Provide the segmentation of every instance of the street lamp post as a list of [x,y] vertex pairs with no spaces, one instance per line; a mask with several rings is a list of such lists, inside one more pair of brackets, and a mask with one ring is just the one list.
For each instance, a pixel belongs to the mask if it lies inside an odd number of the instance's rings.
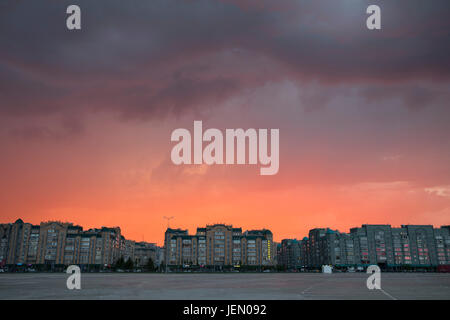
[[[167,237],[165,240],[165,271],[167,274],[168,259],[168,255],[169,257],[168,250],[169,252]],[[167,228],[171,227],[170,226],[170,220],[174,218],[174,216],[166,217],[165,215],[163,218],[167,220]]]

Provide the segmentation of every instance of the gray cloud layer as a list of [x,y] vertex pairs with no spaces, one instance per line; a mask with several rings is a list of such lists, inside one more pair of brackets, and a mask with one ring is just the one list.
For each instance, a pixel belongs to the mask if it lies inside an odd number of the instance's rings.
[[[433,82],[448,83],[450,74],[450,5],[448,0],[432,0],[376,1],[382,8],[382,31],[370,31],[365,28],[365,8],[374,1],[347,0],[337,1],[297,1],[289,0],[267,1],[184,1],[180,0],[126,1],[20,1],[2,1],[0,8],[0,111],[3,115],[28,116],[91,110],[112,110],[127,118],[146,118],[176,114],[203,106],[216,104],[246,89],[253,88],[268,82],[287,78],[299,82],[317,81],[328,86],[360,84],[371,86],[364,93],[369,100],[379,96],[400,94],[410,106],[428,103],[437,97],[448,97],[448,91],[440,85],[434,89]],[[82,9],[82,30],[77,33],[65,29],[65,8],[70,4],[79,4]],[[327,97],[310,97],[312,105],[326,103]]]

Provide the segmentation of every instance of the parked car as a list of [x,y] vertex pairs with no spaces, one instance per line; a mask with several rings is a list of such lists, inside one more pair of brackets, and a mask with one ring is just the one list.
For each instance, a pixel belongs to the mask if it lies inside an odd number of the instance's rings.
[[450,273],[450,265],[440,265],[437,267],[437,271],[440,272],[446,273]]

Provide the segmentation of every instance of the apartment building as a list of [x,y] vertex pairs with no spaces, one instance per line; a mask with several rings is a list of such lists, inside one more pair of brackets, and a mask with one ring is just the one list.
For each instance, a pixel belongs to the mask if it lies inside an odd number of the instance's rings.
[[215,224],[197,228],[196,235],[189,235],[187,230],[168,228],[165,233],[165,255],[168,259],[167,263],[170,265],[222,266],[238,266],[242,265],[265,266],[273,265],[274,258],[273,237],[272,233],[268,230],[251,230],[243,232],[241,228],[235,228],[231,225],[219,224]]
[[[0,253],[3,264],[16,263],[23,264],[27,261],[28,255],[29,239],[31,238],[31,234],[32,228],[35,235],[36,231],[30,223],[24,223],[20,218],[13,224],[7,225],[3,225],[0,228],[0,234],[2,246],[1,253]],[[33,259],[36,259],[38,252],[33,250],[35,248],[32,248],[31,253],[33,255]],[[36,238],[33,234],[33,240]],[[34,247],[34,240],[33,245]]]
[[90,229],[84,232],[82,226],[76,226],[71,223],[54,221],[47,222],[43,222],[38,225],[33,225],[29,223],[24,223],[20,218],[13,223],[5,224],[0,224],[0,265],[47,265],[51,266],[76,264],[85,265],[94,265],[105,266],[113,264],[123,253],[121,250],[121,239],[120,228],[109,228],[103,227],[99,229]]
[[285,267],[287,270],[299,268],[302,264],[301,254],[302,246],[302,242],[296,239],[283,239],[281,243],[280,251],[278,259],[278,264]]
[[133,262],[135,259],[135,254],[136,242],[132,240],[128,240],[121,236],[121,242],[120,246],[121,246],[122,258],[126,261],[130,258]]
[[324,258],[323,242],[323,238],[327,232],[327,228],[316,228],[309,231],[309,244],[308,259],[311,266],[320,267],[323,263]]
[[143,267],[147,265],[150,258],[156,265],[157,255],[157,247],[155,243],[141,242],[134,242],[134,248],[130,247],[130,250],[134,250],[133,251],[130,255],[132,258],[136,267]]
[[344,233],[326,228],[320,228],[312,229],[309,233],[309,237],[301,243],[301,258],[308,267],[317,268],[323,265],[348,266],[376,264],[391,267],[407,266],[416,267],[430,267],[450,264],[450,238],[449,227],[434,228],[430,225],[403,225],[398,228],[394,228],[389,225],[363,225],[359,227],[351,228],[349,233]]

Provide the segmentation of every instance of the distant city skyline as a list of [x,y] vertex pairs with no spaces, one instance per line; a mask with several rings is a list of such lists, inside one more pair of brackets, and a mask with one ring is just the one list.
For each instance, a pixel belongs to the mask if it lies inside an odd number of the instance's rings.
[[166,272],[170,269],[193,268],[199,271],[218,270],[230,271],[234,268],[247,268],[258,267],[260,272],[265,268],[278,268],[286,271],[296,269],[319,269],[324,265],[331,265],[339,268],[366,267],[374,263],[395,272],[407,269],[434,268],[440,266],[447,269],[450,264],[450,224],[436,229],[433,225],[402,225],[398,227],[387,224],[367,224],[352,227],[349,232],[341,232],[329,226],[309,230],[308,236],[301,236],[297,239],[284,239],[280,242],[275,241],[270,226],[257,230],[244,230],[239,226],[224,224],[208,224],[204,226],[198,226],[195,233],[190,233],[185,229],[167,227],[164,233],[164,246],[160,247],[153,243],[127,239],[121,232],[120,226],[85,229],[81,226],[66,222],[48,221],[34,225],[17,218],[15,222],[0,224],[0,267],[36,266],[41,270],[58,268],[73,264],[81,265],[84,269],[111,269],[120,261],[124,262],[130,260],[135,267],[157,266]]
[[[139,238],[135,238],[128,236],[126,232],[120,225],[98,224],[93,226],[80,224],[75,222],[64,219],[60,220],[53,220],[43,219],[45,220],[35,222],[23,219],[19,217],[10,221],[4,221],[0,220],[0,225],[5,224],[11,224],[18,220],[21,220],[28,224],[38,225],[45,223],[55,222],[80,227],[84,230],[88,230],[102,228],[120,228],[120,234],[128,240],[139,242],[148,242],[163,247],[165,241],[165,237],[164,235],[168,228],[174,230],[178,229],[185,230],[190,235],[194,235],[198,230],[199,226],[197,225],[192,228],[185,227],[181,225],[174,224],[172,219],[169,226],[166,219],[160,225],[160,231],[162,240],[159,241],[153,238],[148,238],[143,235]],[[396,224],[386,223],[372,223],[368,222],[350,226],[346,228],[337,228],[331,225],[326,225],[314,226],[310,228],[304,233],[295,233],[292,237],[277,236],[272,230],[270,224],[260,225],[257,227],[251,227],[240,225],[238,226],[244,230],[260,230],[269,229],[273,235],[273,241],[280,244],[282,240],[289,240],[296,239],[300,240],[308,236],[310,231],[316,229],[328,229],[340,232],[341,233],[350,233],[351,229],[352,229],[359,225],[388,225],[394,228],[398,228],[404,225],[426,225],[436,228],[450,225],[450,223],[438,224],[440,225],[428,223],[417,224],[405,223]],[[222,225],[239,225],[236,223],[230,223],[219,221],[211,221],[204,224],[205,226]],[[299,229],[305,229],[305,226],[299,227]]]

